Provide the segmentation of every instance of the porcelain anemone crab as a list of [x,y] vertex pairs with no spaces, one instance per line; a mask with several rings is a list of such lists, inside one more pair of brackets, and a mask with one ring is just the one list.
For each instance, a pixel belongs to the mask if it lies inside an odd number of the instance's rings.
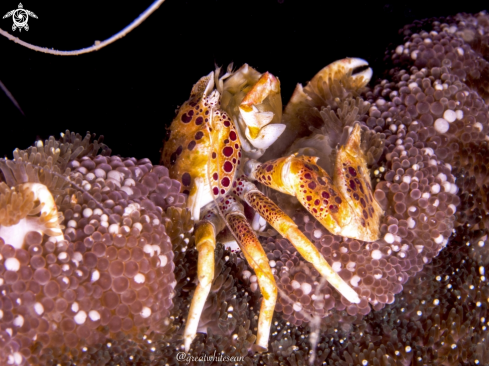
[[[271,322],[277,298],[277,287],[266,255],[254,231],[264,230],[266,222],[291,242],[302,256],[313,265],[322,276],[351,303],[360,302],[357,292],[334,271],[316,248],[297,227],[293,220],[258,188],[265,186],[295,197],[324,227],[334,234],[366,241],[373,241],[379,238],[379,221],[383,211],[373,197],[370,178],[361,142],[362,131],[358,123],[346,129],[345,143],[335,149],[334,170],[329,174],[319,165],[317,156],[306,156],[304,152],[315,150],[302,141],[299,149],[267,161],[258,161],[272,144],[291,144],[299,127],[292,116],[300,112],[300,103],[307,103],[307,96],[299,84],[287,107],[283,119],[279,80],[268,72],[261,74],[246,64],[234,73],[230,66],[222,76],[219,69],[203,77],[193,86],[189,100],[181,106],[169,129],[169,138],[162,151],[161,162],[169,168],[171,177],[181,182],[183,192],[188,194],[188,206],[196,223],[195,242],[198,253],[198,283],[191,304],[184,334],[184,349],[188,350],[196,334],[200,317],[214,277],[214,252],[217,234],[227,226],[232,232],[245,257],[256,274],[263,298],[259,317],[256,344],[259,350],[267,349]],[[342,88],[362,88],[369,82],[372,72],[365,60],[350,58],[332,63],[319,72],[307,86],[321,88],[334,81],[341,84]],[[242,201],[257,213],[251,224],[245,216]]]

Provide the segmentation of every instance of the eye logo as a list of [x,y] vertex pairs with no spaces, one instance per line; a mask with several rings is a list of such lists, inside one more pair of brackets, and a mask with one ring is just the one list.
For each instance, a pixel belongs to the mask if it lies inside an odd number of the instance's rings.
[[13,21],[14,23],[12,26],[12,30],[14,31],[18,28],[20,32],[24,27],[27,32],[29,29],[29,27],[27,23],[30,16],[35,18],[39,18],[34,13],[28,10],[24,9],[22,4],[20,3],[19,2],[18,8],[11,11],[4,15],[3,19],[12,16]]

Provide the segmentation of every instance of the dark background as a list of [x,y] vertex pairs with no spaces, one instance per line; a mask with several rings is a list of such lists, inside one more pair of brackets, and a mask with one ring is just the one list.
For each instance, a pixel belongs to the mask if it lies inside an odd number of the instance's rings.
[[[331,62],[346,57],[362,57],[374,67],[374,78],[379,77],[384,53],[390,42],[397,46],[402,40],[397,31],[405,25],[424,18],[453,15],[459,12],[479,12],[486,6],[483,2],[425,2],[417,4],[410,2],[381,3],[341,1],[296,1],[288,0],[236,1],[189,1],[167,0],[153,15],[126,37],[95,53],[71,57],[52,56],[31,51],[0,36],[0,79],[16,98],[25,114],[21,114],[4,94],[0,92],[0,157],[11,157],[14,147],[25,148],[39,138],[45,139],[68,129],[84,135],[87,130],[105,136],[105,143],[121,156],[147,157],[157,164],[165,130],[174,116],[176,107],[187,99],[192,86],[199,78],[213,70],[215,63],[225,66],[232,61],[237,67],[246,62],[262,72],[269,71],[280,78],[284,105],[288,100],[297,82],[305,83],[320,69]],[[97,40],[103,40],[116,33],[131,22],[151,4],[151,0],[124,2],[111,0],[74,2],[70,1],[41,1],[24,0],[24,8],[34,12],[39,19],[29,18],[30,31],[11,31],[12,18],[0,19],[0,27],[27,42],[60,50],[71,50],[90,46]],[[18,0],[1,0],[0,16],[18,7]]]

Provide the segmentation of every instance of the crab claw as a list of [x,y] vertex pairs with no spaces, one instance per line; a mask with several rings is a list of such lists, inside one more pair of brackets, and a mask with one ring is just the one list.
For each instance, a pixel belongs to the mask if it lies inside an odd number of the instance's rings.
[[295,106],[301,103],[311,99],[305,92],[304,89],[307,88],[318,89],[318,84],[322,81],[341,80],[343,86],[350,90],[355,89],[360,89],[366,86],[371,79],[373,73],[372,69],[368,66],[368,62],[360,58],[346,58],[334,62],[328,65],[319,71],[304,88],[301,84],[297,84],[296,88],[288,104],[287,104],[285,113],[287,113],[294,109]]
[[305,137],[310,135],[310,128],[320,128],[322,121],[315,110],[319,111],[324,107],[329,106],[333,109],[339,107],[340,102],[344,101],[348,98],[359,96],[372,77],[372,70],[368,65],[367,61],[359,58],[346,58],[334,62],[325,67],[316,74],[305,86],[297,84],[292,96],[285,108],[282,122],[287,126],[280,140],[280,146],[274,145],[274,154],[268,153],[262,158],[262,162],[271,159],[278,154],[283,154],[288,147],[299,138]]
[[246,165],[249,176],[263,184],[283,193],[295,196],[308,211],[327,229],[334,234],[370,242],[377,240],[379,236],[380,219],[383,213],[381,208],[372,195],[372,189],[365,158],[360,146],[361,134],[360,124],[356,124],[353,128],[346,145],[339,148],[336,159],[333,179],[320,167],[316,164],[318,157],[292,155],[261,164],[255,161],[249,160]]
[[237,122],[239,136],[242,143],[243,150],[250,156],[254,158],[260,157],[271,144],[276,141],[285,129],[285,125],[279,123],[282,115],[282,106],[280,94],[280,83],[278,79],[268,72],[261,74],[246,64],[245,64],[224,82],[221,103],[221,107],[233,116],[233,120]]
[[346,58],[332,63],[325,67],[316,74],[310,83],[314,85],[321,76],[323,80],[334,79],[340,79],[350,73],[349,83],[357,88],[365,87],[371,79],[372,75],[372,69],[368,66],[368,62],[360,58]]

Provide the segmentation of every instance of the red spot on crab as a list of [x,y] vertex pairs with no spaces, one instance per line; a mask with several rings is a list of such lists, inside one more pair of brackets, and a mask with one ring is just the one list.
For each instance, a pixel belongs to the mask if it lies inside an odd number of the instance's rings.
[[271,172],[273,169],[273,165],[269,165],[266,167],[266,171],[268,172]]
[[230,125],[230,122],[227,120],[224,121],[224,126],[227,127],[231,126]]
[[228,177],[224,177],[221,181],[221,183],[224,187],[228,187],[230,184],[230,179]]
[[192,119],[192,117],[194,113],[193,109],[188,112],[183,114],[181,118],[181,121],[184,123],[189,123]]
[[233,150],[234,151],[232,147],[224,147],[223,152],[224,156],[229,157],[233,154]]
[[195,139],[197,140],[200,140],[204,135],[202,131],[198,131],[195,135]]
[[187,172],[185,172],[182,176],[182,183],[183,185],[188,187],[189,186],[190,186],[191,181],[191,177],[189,173]]
[[330,197],[329,193],[328,193],[324,191],[322,193],[322,197],[327,199],[331,198]]
[[197,125],[201,125],[202,124],[204,120],[202,116],[199,116],[196,120],[195,124]]
[[357,173],[353,167],[348,167],[348,170],[351,175],[351,176],[355,177],[357,174]]
[[214,159],[218,156],[217,155],[214,151],[212,154],[212,159]]
[[308,185],[309,188],[313,190],[316,188],[316,183],[314,182],[310,182]]
[[219,193],[219,189],[216,187],[214,187],[213,190],[214,195],[218,195]]
[[229,135],[230,139],[233,141],[235,141],[237,138],[237,136],[235,132],[233,131],[231,131]]
[[216,180],[218,179],[218,174],[216,173],[213,174],[213,179]]
[[309,180],[310,179],[312,178],[310,173],[306,173],[304,176],[304,178]]
[[228,173],[232,171],[233,169],[233,164],[231,162],[227,161],[224,164],[224,171],[228,172]]

